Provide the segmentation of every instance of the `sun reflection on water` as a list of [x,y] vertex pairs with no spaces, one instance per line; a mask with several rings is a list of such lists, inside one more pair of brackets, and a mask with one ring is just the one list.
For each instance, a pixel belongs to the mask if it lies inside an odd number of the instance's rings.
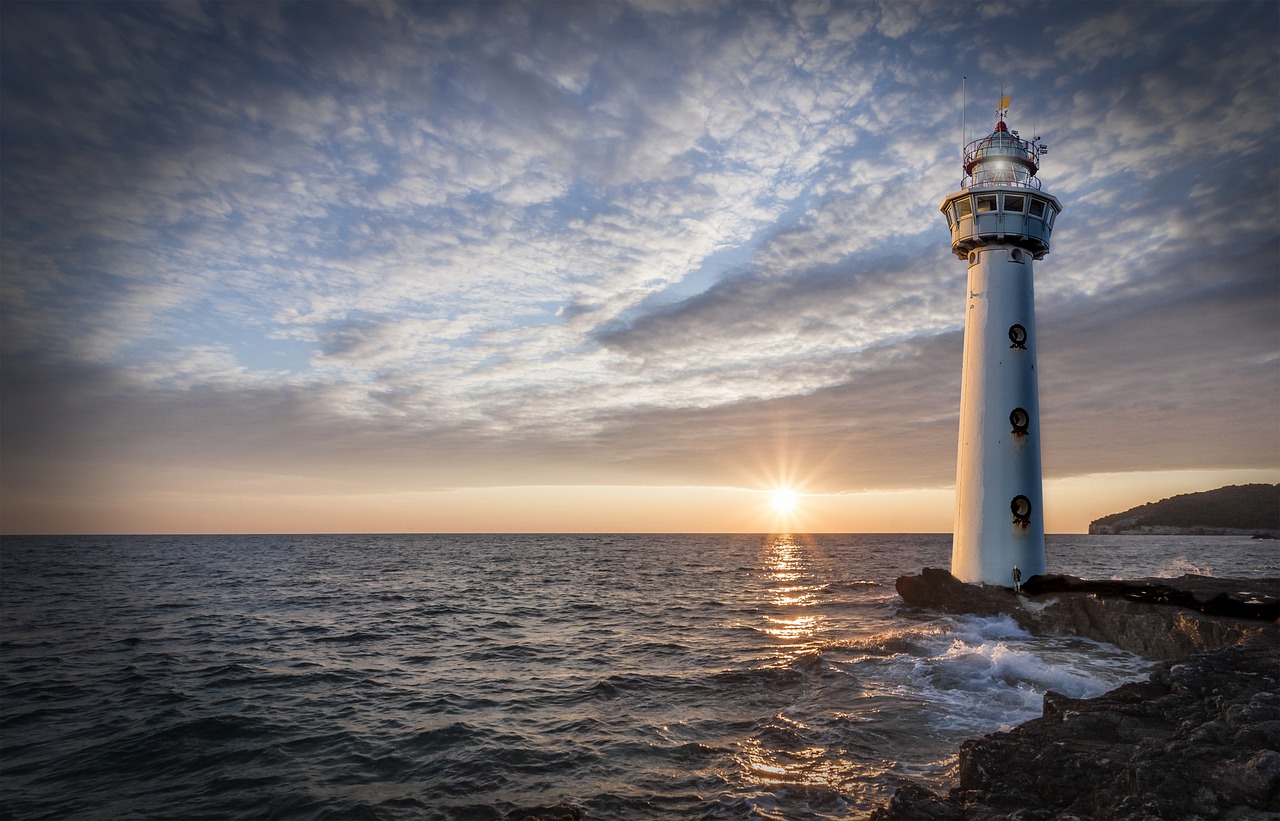
[[[787,709],[766,722],[752,737],[739,740],[734,759],[745,780],[771,791],[780,786],[804,796],[804,803],[823,818],[828,811],[843,814],[850,796],[861,795],[880,774],[876,764],[859,756],[856,749],[843,746],[833,750],[823,743],[829,731],[804,725]],[[759,592],[762,608],[760,628],[775,644],[776,659],[768,666],[779,666],[806,677],[825,677],[827,666],[823,660],[823,648],[832,638],[824,634],[832,628],[823,607],[830,602],[831,579],[817,545],[801,535],[779,534],[766,537],[761,546],[759,566],[764,583]],[[755,811],[762,818],[782,818],[766,806],[756,806]]]
[[791,534],[777,534],[766,537],[762,548],[762,563],[769,586],[767,603],[783,611],[765,616],[764,631],[775,638],[804,650],[820,631],[823,619],[820,615],[807,612],[795,612],[797,608],[808,608],[818,603],[818,594],[823,585],[815,583],[807,554],[808,546],[801,537]]
[[817,616],[800,616],[789,619],[781,619],[770,617],[765,618],[770,626],[766,628],[766,632],[782,640],[791,641],[812,637],[816,631],[818,620]]
[[737,757],[739,765],[760,783],[829,790],[836,794],[850,795],[862,792],[868,782],[876,776],[878,768],[853,756],[832,756],[830,750],[820,746],[805,746],[789,750],[769,749],[754,739],[745,744],[742,753]]
[[816,596],[811,586],[793,586],[789,587],[777,588],[773,591],[772,603],[781,606],[807,606],[816,602]]

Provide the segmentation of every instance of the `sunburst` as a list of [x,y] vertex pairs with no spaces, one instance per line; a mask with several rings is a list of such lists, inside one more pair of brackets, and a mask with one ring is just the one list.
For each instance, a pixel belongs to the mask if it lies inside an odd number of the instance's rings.
[[771,502],[774,508],[778,513],[785,514],[793,512],[796,508],[798,500],[798,494],[794,491],[788,488],[778,488],[771,492]]

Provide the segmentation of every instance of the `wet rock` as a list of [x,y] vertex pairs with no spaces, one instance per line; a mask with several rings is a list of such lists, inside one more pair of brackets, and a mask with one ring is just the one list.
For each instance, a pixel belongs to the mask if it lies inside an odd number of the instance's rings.
[[[1152,583],[1102,583],[1086,591],[1068,577],[1049,577],[1026,598],[979,585],[964,585],[935,569],[898,585],[906,602],[950,612],[1008,613],[1034,634],[1081,635],[1168,660],[1147,681],[1127,684],[1092,700],[1046,692],[1042,717],[1007,731],[964,742],[958,759],[956,786],[943,798],[911,783],[871,817],[888,821],[937,818],[955,821],[1155,821],[1163,819],[1214,821],[1257,821],[1280,818],[1280,627],[1258,606],[1280,586],[1278,580],[1208,580],[1198,576]],[[1222,595],[1251,606],[1248,616],[1206,613],[1202,605]]]
[[1075,635],[1106,642],[1151,659],[1174,659],[1241,642],[1249,635],[1273,631],[1280,608],[1280,579],[1234,580],[1187,575],[1177,579],[1122,581],[1087,581],[1068,576],[1034,576],[1024,584],[1022,597],[1003,587],[962,583],[945,570],[926,568],[919,575],[899,577],[895,587],[907,605],[944,612],[985,615],[1010,614],[1020,626],[1037,635]]
[[1280,616],[1280,579],[1237,580],[1188,574],[1176,579],[1100,580],[1086,580],[1064,575],[1039,575],[1027,580],[1023,587],[1023,594],[1034,596],[1050,593],[1093,593],[1101,598],[1120,599],[1148,604],[1169,605],[1188,608],[1210,616],[1226,616],[1234,618],[1274,621]]
[[1280,753],[1272,749],[1263,749],[1247,757],[1242,755],[1219,764],[1212,775],[1211,783],[1219,792],[1225,802],[1264,809],[1280,809],[1275,798],[1280,789]]
[[918,576],[903,576],[896,580],[895,587],[899,595],[911,606],[957,614],[993,615],[1009,611],[1018,605],[1016,597],[1010,589],[980,584],[967,584],[958,580],[948,571],[935,568],[924,568]]
[[896,791],[890,800],[888,807],[875,810],[870,817],[874,821],[878,819],[918,819],[922,821],[933,819],[940,821],[960,821],[964,817],[960,809],[945,801],[929,790],[911,781]]
[[[1263,637],[1237,647],[1197,655],[1164,666],[1146,682],[1130,683],[1095,699],[1076,699],[1046,692],[1044,716],[1007,731],[964,742],[957,765],[957,785],[946,798],[923,799],[917,791],[896,804],[892,801],[877,817],[889,821],[933,817],[973,821],[1082,818],[1133,821],[1156,819],[1274,819],[1280,811],[1280,753],[1270,745],[1272,724],[1280,720],[1280,647]],[[948,815],[937,804],[945,805],[956,814]]]

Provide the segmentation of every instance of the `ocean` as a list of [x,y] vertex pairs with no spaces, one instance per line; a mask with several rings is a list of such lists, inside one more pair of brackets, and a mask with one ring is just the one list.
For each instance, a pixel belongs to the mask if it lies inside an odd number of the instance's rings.
[[[961,741],[1037,717],[1046,688],[1083,698],[1148,675],[1152,662],[1088,640],[1033,638],[1007,618],[949,617],[904,608],[892,589],[897,576],[949,563],[950,535],[338,535],[324,536],[8,537],[0,541],[0,818],[183,818],[496,819],[516,808],[571,802],[593,819],[862,819],[907,777],[945,791]],[[1092,578],[1201,574],[1246,577],[1278,575],[1276,543],[1229,537],[1049,536],[1049,570]]]

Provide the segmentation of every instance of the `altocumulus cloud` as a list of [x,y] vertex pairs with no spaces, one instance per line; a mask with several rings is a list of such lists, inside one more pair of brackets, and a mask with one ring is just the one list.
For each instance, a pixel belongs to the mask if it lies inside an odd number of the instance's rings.
[[4,493],[12,499],[114,480],[115,465],[189,467],[320,477],[376,489],[561,482],[745,484],[782,451],[818,490],[943,486],[952,482],[964,282],[936,205],[958,185],[959,76],[969,76],[971,137],[986,133],[1000,84],[1014,97],[1013,124],[1052,143],[1042,177],[1066,205],[1037,282],[1047,469],[1051,476],[1147,469],[1276,467],[1280,462],[1280,237],[1278,7],[1273,3],[1016,4],[983,6],[980,18],[949,4],[3,4],[2,308]]

